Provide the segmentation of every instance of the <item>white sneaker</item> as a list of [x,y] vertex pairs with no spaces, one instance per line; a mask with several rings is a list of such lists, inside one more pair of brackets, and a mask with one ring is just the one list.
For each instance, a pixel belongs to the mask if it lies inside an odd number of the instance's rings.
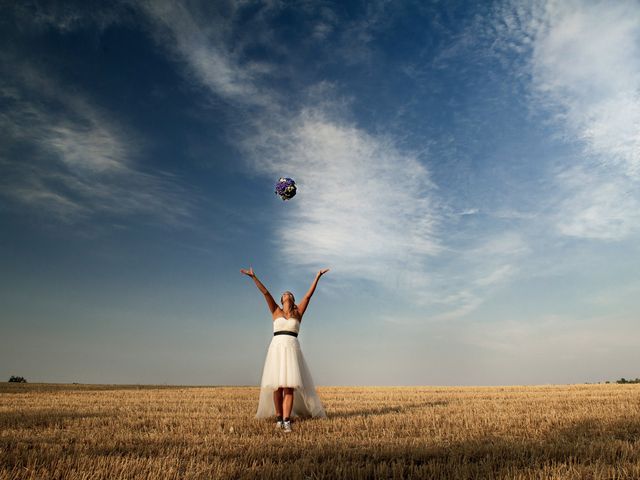
[[291,422],[289,421],[283,421],[283,428],[284,432],[291,432],[292,430],[291,426]]
[[278,420],[276,423],[276,430],[279,430],[283,428],[284,426],[284,422],[282,420]]

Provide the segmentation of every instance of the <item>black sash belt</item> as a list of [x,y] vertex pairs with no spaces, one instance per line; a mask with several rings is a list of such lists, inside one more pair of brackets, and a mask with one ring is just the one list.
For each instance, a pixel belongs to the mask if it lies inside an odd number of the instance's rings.
[[298,333],[291,331],[277,331],[273,334],[274,336],[279,335],[290,335],[296,337],[298,336]]

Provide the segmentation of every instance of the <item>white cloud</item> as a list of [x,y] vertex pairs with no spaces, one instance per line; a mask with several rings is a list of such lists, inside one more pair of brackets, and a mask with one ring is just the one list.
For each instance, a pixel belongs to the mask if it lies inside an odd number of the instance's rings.
[[256,79],[269,70],[267,66],[260,63],[240,64],[238,58],[229,49],[222,47],[227,28],[225,21],[193,12],[186,5],[166,0],[154,0],[134,3],[143,10],[153,25],[153,33],[159,43],[173,52],[183,61],[195,82],[204,85],[221,97],[245,104],[255,104],[265,106],[273,92],[265,93],[259,89]]
[[470,249],[466,254],[469,260],[476,258],[483,258],[495,256],[499,256],[504,259],[518,256],[529,253],[530,249],[527,242],[519,232],[515,231],[504,231],[493,235],[486,239],[482,240],[475,246]]
[[[241,132],[232,132],[234,139],[246,153],[253,171],[274,180],[282,176],[295,177],[300,194],[284,206],[287,212],[274,233],[274,240],[284,262],[290,267],[328,266],[345,278],[360,278],[391,288],[396,284],[388,273],[403,269],[403,279],[415,285],[429,283],[424,271],[425,261],[441,249],[435,234],[439,219],[433,197],[435,186],[431,183],[428,170],[412,153],[400,150],[391,138],[370,134],[344,119],[346,107],[329,85],[322,83],[310,89],[306,99],[290,98],[283,104],[275,92],[262,88],[260,80],[232,52],[225,38],[196,19],[194,12],[172,4],[152,2],[145,4],[145,10],[160,33],[159,41],[175,51],[190,71],[196,73],[197,80],[218,96],[234,100],[238,106],[259,106],[250,122],[246,119]],[[228,28],[219,19],[222,32]]]
[[601,164],[619,167],[622,173],[637,178],[640,172],[640,7],[637,3],[548,2],[546,11],[544,26],[537,31],[533,45],[532,71],[534,87],[551,101],[560,106],[562,119],[577,138],[584,141],[586,154],[595,156]]
[[504,23],[503,34],[510,39],[503,42],[531,55],[526,68],[531,78],[531,105],[554,112],[554,120],[569,140],[581,146],[582,156],[574,160],[574,164],[556,171],[555,181],[558,187],[557,214],[551,218],[560,234],[583,238],[606,239],[621,239],[635,231],[638,225],[638,183],[640,179],[640,4],[633,2],[549,1],[531,3],[528,8],[517,2],[501,13]]
[[480,278],[475,281],[475,284],[479,286],[488,286],[500,283],[503,283],[510,277],[514,274],[516,270],[514,266],[509,264],[505,264],[500,266],[496,269],[485,276]]
[[449,252],[449,263],[445,269],[446,274],[431,285],[430,303],[442,305],[446,310],[431,317],[432,321],[447,321],[465,317],[483,304],[486,299],[517,277],[521,270],[520,264],[532,251],[524,235],[516,231],[506,231],[491,234],[483,238],[476,239],[470,244]]
[[[441,317],[458,318],[471,312],[480,305],[487,294],[509,281],[518,273],[514,261],[528,251],[525,242],[516,233],[489,235],[481,247],[476,237],[463,248],[456,250],[443,246],[439,229],[446,218],[447,206],[438,203],[437,187],[432,183],[428,169],[415,153],[401,149],[391,137],[370,134],[350,121],[349,103],[324,81],[282,102],[273,91],[262,88],[261,78],[233,52],[227,36],[230,19],[217,18],[208,25],[200,20],[195,10],[162,3],[147,3],[144,9],[152,21],[160,44],[175,52],[195,79],[217,96],[233,100],[236,106],[261,107],[252,110],[252,119],[243,118],[242,130],[232,132],[233,141],[242,148],[250,162],[251,171],[273,181],[281,176],[296,178],[300,194],[283,206],[283,217],[278,219],[272,240],[286,267],[331,267],[337,278],[368,280],[390,290],[405,289],[414,304],[449,309]],[[361,20],[346,28],[347,37],[358,32],[366,37],[357,41],[366,47],[372,26],[383,20],[381,3]],[[449,258],[445,273],[430,269],[430,260],[438,256]],[[203,58],[221,59],[205,65],[194,52],[200,52]],[[478,209],[470,209],[456,216],[477,214]],[[274,71],[267,64],[262,72]]]
[[[483,299],[476,294],[469,290],[463,290],[457,289],[456,293],[440,299],[441,303],[445,304],[448,308],[443,312],[435,315],[430,318],[431,321],[440,322],[447,322],[457,320],[466,316],[476,310],[483,303]],[[419,318],[420,323],[424,322],[424,318]]]
[[[170,174],[162,172],[143,172],[135,163],[144,142],[133,133],[118,125],[108,114],[89,102],[81,93],[71,93],[57,82],[52,75],[13,58],[11,75],[5,75],[0,88],[0,96],[9,107],[0,118],[0,127],[6,133],[0,145],[1,164],[4,174],[2,180],[4,196],[44,212],[53,213],[60,220],[72,222],[100,213],[123,215],[146,215],[168,224],[182,224],[190,215],[190,207],[182,188]],[[18,158],[19,153],[27,158]]]
[[20,203],[28,206],[35,210],[45,211],[52,214],[59,219],[71,223],[89,214],[88,208],[83,205],[52,190],[38,177],[34,177],[24,181],[22,184],[8,185],[3,187],[4,195],[16,200]]
[[632,190],[634,186],[633,182],[614,174],[599,172],[598,176],[582,167],[573,167],[558,174],[557,178],[563,185],[567,194],[560,204],[559,213],[555,215],[556,226],[562,234],[575,237],[608,240],[615,240],[623,238],[640,228],[640,202],[636,191]]
[[461,216],[462,216],[478,214],[479,213],[479,209],[475,208],[471,208],[462,211],[457,214]]
[[[273,130],[263,124],[258,136],[248,139],[245,146],[257,170],[273,178],[292,175],[297,181],[300,193],[286,205],[287,211],[275,233],[284,261],[291,266],[330,265],[343,275],[373,280],[382,284],[389,284],[389,272],[398,269],[406,269],[406,277],[421,272],[428,257],[437,254],[441,248],[436,237],[438,214],[431,195],[434,189],[425,166],[409,153],[400,151],[391,140],[374,136],[348,123],[338,120],[319,110],[306,110],[283,127],[279,122]],[[292,226],[288,227],[287,217],[291,219]]]

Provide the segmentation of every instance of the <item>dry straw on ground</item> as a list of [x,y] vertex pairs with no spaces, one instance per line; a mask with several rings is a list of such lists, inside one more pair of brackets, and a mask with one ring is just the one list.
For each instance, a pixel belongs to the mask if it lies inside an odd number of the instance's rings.
[[318,391],[330,418],[295,421],[293,433],[276,432],[271,421],[254,419],[259,389],[251,387],[158,387],[22,384],[0,384],[0,479],[158,479],[297,478],[303,479],[416,478],[443,479],[640,479],[640,385],[599,385],[476,387],[320,387]]

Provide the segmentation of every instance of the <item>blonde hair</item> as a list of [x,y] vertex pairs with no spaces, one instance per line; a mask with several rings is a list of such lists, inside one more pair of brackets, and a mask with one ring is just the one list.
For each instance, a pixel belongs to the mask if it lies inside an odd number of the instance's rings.
[[283,298],[285,293],[289,293],[293,298],[293,302],[295,306],[295,298],[292,292],[288,291],[286,291],[281,295],[281,299],[280,300],[282,305],[283,303]]

